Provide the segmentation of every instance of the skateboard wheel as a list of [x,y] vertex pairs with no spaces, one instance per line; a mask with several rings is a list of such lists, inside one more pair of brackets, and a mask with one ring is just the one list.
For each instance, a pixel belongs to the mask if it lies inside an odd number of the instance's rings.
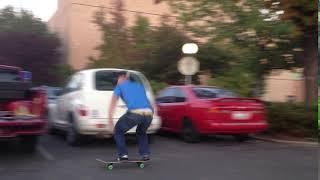
[[144,163],[140,163],[139,166],[142,170],[145,166]]
[[113,168],[113,165],[107,165],[107,169],[110,170],[114,169]]

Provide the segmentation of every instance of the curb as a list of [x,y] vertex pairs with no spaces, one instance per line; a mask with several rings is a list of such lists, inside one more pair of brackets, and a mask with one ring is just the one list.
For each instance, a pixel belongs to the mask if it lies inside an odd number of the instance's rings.
[[279,143],[293,144],[300,145],[314,146],[318,146],[319,145],[318,142],[314,142],[302,141],[295,141],[283,140],[270,138],[258,136],[252,136],[253,138],[264,141]]

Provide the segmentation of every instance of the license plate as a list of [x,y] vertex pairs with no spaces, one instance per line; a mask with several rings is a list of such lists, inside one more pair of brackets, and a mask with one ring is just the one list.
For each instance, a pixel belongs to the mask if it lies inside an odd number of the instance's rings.
[[233,112],[232,115],[232,119],[239,120],[243,120],[251,118],[251,113],[247,112]]

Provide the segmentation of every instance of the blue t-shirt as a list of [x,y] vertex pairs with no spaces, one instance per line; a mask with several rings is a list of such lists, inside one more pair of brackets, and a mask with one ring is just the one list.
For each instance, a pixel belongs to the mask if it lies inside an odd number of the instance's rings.
[[147,108],[153,109],[152,108],[148,99],[146,93],[144,86],[142,84],[135,82],[134,82],[127,80],[116,86],[114,90],[114,95],[121,98],[126,104],[129,111],[130,110]]

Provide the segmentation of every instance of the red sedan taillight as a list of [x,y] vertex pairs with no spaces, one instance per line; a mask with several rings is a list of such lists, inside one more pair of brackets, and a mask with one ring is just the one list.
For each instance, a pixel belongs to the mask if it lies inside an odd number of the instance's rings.
[[232,112],[228,109],[222,107],[214,106],[209,108],[208,109],[208,113],[229,113]]
[[211,113],[219,113],[220,111],[221,110],[217,107],[210,107],[209,109],[208,107],[208,112]]

